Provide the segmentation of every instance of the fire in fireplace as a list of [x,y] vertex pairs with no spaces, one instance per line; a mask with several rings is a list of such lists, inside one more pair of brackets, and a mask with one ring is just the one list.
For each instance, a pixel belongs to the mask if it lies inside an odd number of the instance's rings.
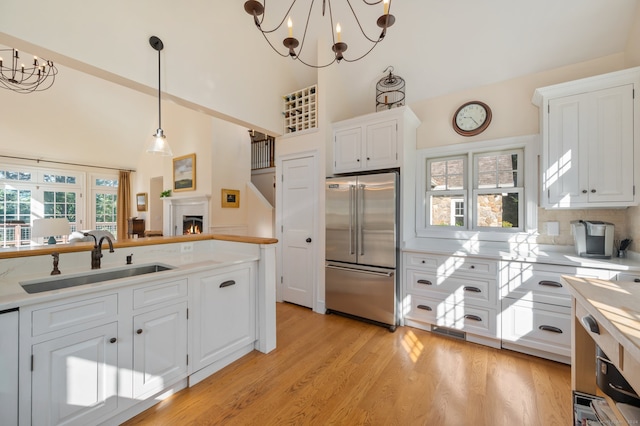
[[203,215],[190,215],[188,216],[183,216],[183,235],[192,234],[198,234],[202,233],[203,225]]

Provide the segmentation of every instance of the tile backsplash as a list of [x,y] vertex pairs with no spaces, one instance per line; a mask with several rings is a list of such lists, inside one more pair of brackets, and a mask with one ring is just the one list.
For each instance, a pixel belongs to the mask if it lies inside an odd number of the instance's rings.
[[[576,220],[595,220],[613,223],[615,227],[614,239],[619,240],[627,238],[631,238],[635,241],[640,241],[640,207],[633,207],[624,209],[593,209],[571,210],[550,210],[539,208],[538,213],[538,228],[540,234],[537,239],[537,244],[562,245],[574,245],[570,222]],[[545,222],[559,222],[559,235],[555,236],[547,235]],[[635,243],[631,243],[630,250],[637,251],[635,247]]]

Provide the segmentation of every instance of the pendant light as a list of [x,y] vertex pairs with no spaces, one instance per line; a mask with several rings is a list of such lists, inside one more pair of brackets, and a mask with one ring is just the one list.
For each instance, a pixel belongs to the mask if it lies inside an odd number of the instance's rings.
[[150,46],[158,52],[158,127],[149,144],[148,144],[146,152],[166,156],[172,156],[172,151],[167,141],[161,126],[161,90],[160,86],[161,82],[161,60],[160,53],[164,46],[162,41],[157,36],[152,36],[149,40]]

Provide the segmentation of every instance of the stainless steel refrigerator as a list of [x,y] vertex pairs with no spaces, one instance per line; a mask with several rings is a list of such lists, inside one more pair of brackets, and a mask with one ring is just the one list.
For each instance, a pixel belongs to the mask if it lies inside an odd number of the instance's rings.
[[327,178],[326,183],[326,307],[328,311],[346,314],[385,325],[394,330],[397,324],[396,303],[397,292],[396,269],[398,254],[397,238],[398,230],[398,172]]

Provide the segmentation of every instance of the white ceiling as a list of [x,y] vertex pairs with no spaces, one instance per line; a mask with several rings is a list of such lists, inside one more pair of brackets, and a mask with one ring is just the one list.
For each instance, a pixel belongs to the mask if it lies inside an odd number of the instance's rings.
[[[94,152],[96,146],[112,146],[112,150],[94,158],[110,163],[119,162],[135,143],[143,144],[155,128],[157,73],[156,53],[148,45],[149,34],[159,34],[165,43],[163,69],[163,91],[187,101],[190,107],[207,113],[216,112],[275,134],[280,130],[280,95],[318,82],[318,72],[288,58],[281,58],[271,50],[242,8],[244,0],[227,1],[193,0],[178,2],[170,0],[114,0],[101,5],[83,0],[45,1],[3,0],[0,9],[0,28],[10,37],[59,55],[56,62],[74,70],[62,70],[53,88],[38,95],[16,95],[0,89],[0,103],[13,105],[0,113],[0,138],[11,141],[26,132],[33,141],[53,126],[28,126],[33,117],[43,116],[61,133],[73,127],[85,142],[76,150]],[[406,82],[407,104],[625,51],[633,25],[640,25],[640,0],[538,0],[527,2],[515,0],[392,0],[391,12],[397,21],[374,51],[360,62],[332,64],[327,82],[343,89],[351,104],[374,110],[375,85],[389,64]],[[349,44],[348,54],[362,52],[351,22],[341,13],[344,0],[332,0],[333,14],[343,27],[343,41]],[[307,44],[315,54],[316,45],[331,46],[329,36],[314,28]],[[361,13],[368,30],[382,11],[381,4]],[[304,20],[293,13],[295,35],[300,37]],[[91,83],[92,77],[77,74],[81,71],[112,80],[107,83]],[[35,150],[46,151],[49,132]],[[284,28],[274,42],[279,47],[287,32]],[[114,87],[113,83],[137,86],[134,96],[126,86]],[[362,0],[350,0],[356,10],[363,8]],[[322,19],[319,11],[314,11],[313,21]],[[135,166],[136,160],[127,158],[126,166]],[[30,128],[15,129],[19,121]],[[10,150],[22,150],[22,144],[13,145]],[[117,129],[127,129],[126,133],[116,135]],[[330,48],[320,47],[321,55]],[[378,34],[375,25],[369,33]]]

